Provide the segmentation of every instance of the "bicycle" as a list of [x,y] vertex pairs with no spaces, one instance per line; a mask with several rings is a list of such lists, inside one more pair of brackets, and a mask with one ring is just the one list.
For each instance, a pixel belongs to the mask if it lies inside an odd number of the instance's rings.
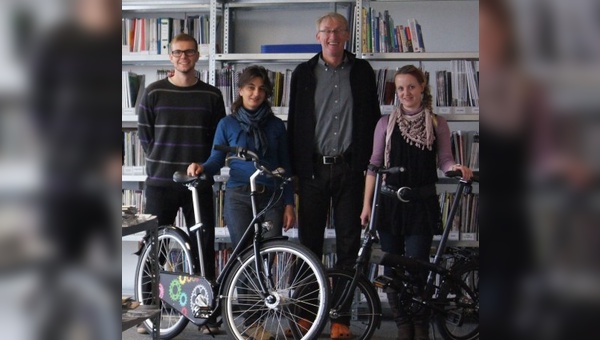
[[[403,167],[384,169],[369,164],[369,169],[376,173],[375,188],[372,204],[372,214],[353,270],[332,270],[328,271],[331,293],[331,306],[329,315],[332,322],[350,318],[350,329],[355,339],[369,339],[380,325],[382,314],[381,304],[376,288],[392,288],[400,293],[400,304],[409,315],[430,311],[438,330],[445,339],[458,340],[470,340],[479,338],[479,293],[478,289],[479,265],[477,252],[469,249],[448,249],[453,263],[449,269],[442,264],[442,259],[447,250],[446,245],[454,217],[459,208],[461,194],[470,192],[473,181],[478,181],[478,174],[471,180],[460,179],[438,248],[432,262],[386,253],[373,245],[379,242],[376,230],[377,217],[380,195],[384,194],[405,201],[410,188],[405,187],[398,189],[382,184],[382,174],[396,174],[406,171]],[[370,263],[394,267],[395,277],[378,276],[372,283],[365,274]],[[425,289],[415,273],[428,273]],[[461,173],[455,171],[446,173],[446,177],[460,177]]]
[[[161,339],[171,339],[180,333],[189,321],[201,327],[221,312],[223,322],[230,337],[237,339],[262,339],[262,334],[251,333],[258,323],[278,339],[285,339],[286,331],[295,339],[315,339],[326,324],[329,293],[326,273],[320,260],[305,246],[288,240],[285,236],[263,239],[262,232],[270,227],[270,221],[263,221],[261,217],[281,199],[283,188],[292,179],[285,176],[282,168],[271,171],[261,164],[258,156],[253,152],[240,147],[218,146],[214,149],[227,152],[226,164],[235,159],[253,162],[256,170],[250,178],[251,202],[254,217],[223,269],[214,282],[206,280],[200,235],[196,232],[197,254],[190,251],[191,239],[182,229],[172,226],[160,226],[157,246],[160,270],[159,296],[162,303],[161,310],[160,335]],[[135,298],[143,304],[150,303],[152,294],[149,284],[151,269],[150,245],[146,245],[141,253],[135,275]],[[263,173],[281,182],[275,188],[266,207],[258,212],[255,200],[257,193],[256,178]],[[196,187],[202,178],[187,175],[183,172],[175,172],[174,181],[187,186],[192,192],[195,217],[198,222],[190,228],[190,233],[201,229],[202,225]],[[297,322],[302,306],[313,305],[312,326],[307,330],[299,329]],[[304,286],[317,287],[319,292],[310,296],[299,294]],[[151,319],[144,322],[147,328],[152,329]],[[244,324],[248,319],[257,320],[251,325]],[[305,310],[302,315],[306,318]]]

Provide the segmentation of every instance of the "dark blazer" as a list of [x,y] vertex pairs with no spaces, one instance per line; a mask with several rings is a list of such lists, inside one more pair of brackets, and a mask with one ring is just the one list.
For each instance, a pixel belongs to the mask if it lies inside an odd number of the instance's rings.
[[[314,70],[322,53],[318,53],[311,59],[298,65],[292,74],[290,91],[291,90],[288,120],[288,134],[293,174],[301,178],[310,178],[314,175],[313,160],[316,118],[314,101],[316,85]],[[352,142],[350,149],[352,171],[362,171],[366,170],[372,150],[374,128],[381,115],[377,92],[375,73],[367,61],[356,58],[354,54],[347,51],[344,53],[352,63],[350,75],[351,89],[353,101],[352,117],[353,121]]]

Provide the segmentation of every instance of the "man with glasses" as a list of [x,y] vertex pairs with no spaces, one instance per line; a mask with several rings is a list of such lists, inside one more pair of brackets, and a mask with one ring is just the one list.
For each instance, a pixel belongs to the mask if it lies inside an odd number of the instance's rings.
[[[198,42],[189,34],[179,34],[171,41],[169,58],[174,67],[174,75],[152,83],[146,88],[137,110],[138,118],[138,130],[140,141],[146,155],[146,163],[147,177],[145,185],[145,194],[146,200],[145,213],[156,215],[159,225],[172,225],[175,221],[178,210],[182,209],[188,228],[195,224],[191,192],[184,186],[173,182],[173,172],[180,170],[185,172],[189,164],[196,161],[206,162],[211,152],[213,139],[217,124],[225,115],[224,101],[220,90],[199,80],[194,67],[199,58]],[[213,196],[211,181],[203,181],[198,188],[200,208],[204,226],[201,230],[203,242],[203,255],[207,278],[211,279],[215,277],[214,231],[215,223]],[[212,331],[219,331],[213,327]]]
[[[307,246],[319,257],[323,255],[324,229],[328,220],[330,204],[336,235],[336,267],[341,268],[353,267],[359,249],[361,228],[360,221],[364,183],[364,172],[367,167],[372,149],[374,128],[380,117],[380,112],[374,71],[368,62],[345,50],[344,45],[351,38],[346,18],[338,13],[328,13],[317,20],[316,37],[323,50],[311,59],[297,66],[292,75],[290,103],[288,121],[288,132],[293,172],[299,179],[299,241]],[[346,338],[352,336],[345,323],[332,323],[331,338]]]

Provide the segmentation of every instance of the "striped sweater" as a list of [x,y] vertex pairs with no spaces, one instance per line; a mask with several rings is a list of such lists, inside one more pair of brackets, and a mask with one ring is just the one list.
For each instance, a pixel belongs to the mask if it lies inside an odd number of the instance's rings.
[[181,188],[172,181],[173,173],[178,170],[185,171],[191,162],[204,162],[210,155],[215,131],[219,120],[225,116],[225,111],[222,93],[215,87],[199,81],[194,85],[187,87],[181,87],[171,84],[166,78],[148,85],[137,109],[138,119],[138,129],[140,141],[146,155],[147,185]]

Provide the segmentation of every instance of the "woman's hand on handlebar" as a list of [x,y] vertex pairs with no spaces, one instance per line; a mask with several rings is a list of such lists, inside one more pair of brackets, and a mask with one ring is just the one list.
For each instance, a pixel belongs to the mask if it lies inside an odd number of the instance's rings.
[[286,205],[284,209],[283,220],[283,227],[284,231],[286,231],[293,227],[296,217],[293,205]]
[[191,163],[188,167],[186,172],[188,176],[197,176],[203,173],[204,169],[202,165],[197,163]]
[[471,169],[468,167],[460,164],[456,164],[452,166],[451,166],[449,170],[452,171],[461,171],[462,175],[462,178],[468,180],[472,178],[473,177],[473,173]]

